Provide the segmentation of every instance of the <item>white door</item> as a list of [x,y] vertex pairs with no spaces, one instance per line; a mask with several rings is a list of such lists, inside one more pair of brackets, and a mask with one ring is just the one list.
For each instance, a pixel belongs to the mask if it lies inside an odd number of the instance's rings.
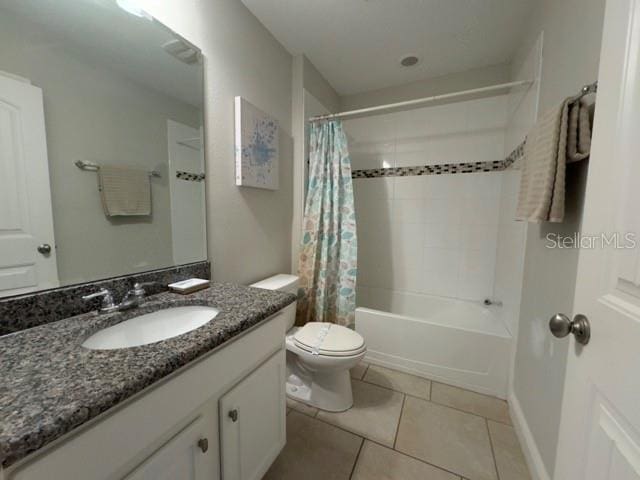
[[168,119],[169,182],[170,190],[173,260],[175,264],[184,264],[207,259],[206,242],[204,160],[202,144],[202,131]]
[[42,91],[26,82],[0,74],[0,296],[24,293],[31,291],[58,286],[58,281],[50,189]]
[[273,356],[221,398],[220,403],[220,429],[222,480],[260,480],[283,448],[286,440],[285,368],[285,350],[283,349]]
[[193,421],[165,444],[130,474],[126,476],[124,480],[213,480],[219,478],[216,457],[217,453],[215,449],[216,443],[212,436],[216,434],[206,420],[206,416],[200,416]]
[[563,401],[557,458],[554,475],[555,480],[640,480],[640,234],[640,110],[640,0],[608,0],[606,9],[599,75],[599,88],[582,232],[586,235],[619,232],[635,233],[636,247],[626,250],[609,247],[580,250],[574,312],[587,316],[591,326],[591,340],[583,347],[571,334]]

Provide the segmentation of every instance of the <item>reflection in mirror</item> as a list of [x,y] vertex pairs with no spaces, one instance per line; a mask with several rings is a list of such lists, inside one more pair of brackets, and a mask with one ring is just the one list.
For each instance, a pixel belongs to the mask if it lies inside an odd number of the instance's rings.
[[203,68],[199,50],[124,0],[0,0],[0,107],[0,297],[186,263],[206,260],[204,177],[204,157],[202,136]]

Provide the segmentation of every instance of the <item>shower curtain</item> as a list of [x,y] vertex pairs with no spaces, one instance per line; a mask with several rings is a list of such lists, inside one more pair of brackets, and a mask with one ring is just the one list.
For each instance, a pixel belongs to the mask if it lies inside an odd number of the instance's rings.
[[308,188],[305,206],[299,265],[300,289],[296,324],[301,325],[310,321],[329,322],[353,327],[355,319],[355,294],[357,267],[357,240],[353,188],[351,176],[351,162],[348,152],[346,135],[340,121],[312,123],[310,134],[310,156]]

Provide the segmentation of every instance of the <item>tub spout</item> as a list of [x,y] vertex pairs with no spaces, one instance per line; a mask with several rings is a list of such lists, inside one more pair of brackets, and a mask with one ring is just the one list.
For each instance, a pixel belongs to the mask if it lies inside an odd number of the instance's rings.
[[484,305],[488,306],[492,305],[497,306],[501,306],[503,305],[502,301],[494,299],[490,299],[488,298],[483,301]]

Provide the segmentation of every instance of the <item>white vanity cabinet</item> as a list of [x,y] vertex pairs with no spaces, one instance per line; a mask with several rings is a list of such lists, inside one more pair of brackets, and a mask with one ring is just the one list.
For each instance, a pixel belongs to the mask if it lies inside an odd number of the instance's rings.
[[22,460],[0,474],[0,480],[67,480],[71,479],[96,480],[260,480],[285,444],[285,322],[282,314],[278,313],[232,341],[194,361],[133,397]]
[[260,480],[284,446],[286,439],[286,410],[285,389],[280,387],[285,383],[285,351],[276,354],[226,394],[220,399],[220,426],[222,479],[227,480]]

